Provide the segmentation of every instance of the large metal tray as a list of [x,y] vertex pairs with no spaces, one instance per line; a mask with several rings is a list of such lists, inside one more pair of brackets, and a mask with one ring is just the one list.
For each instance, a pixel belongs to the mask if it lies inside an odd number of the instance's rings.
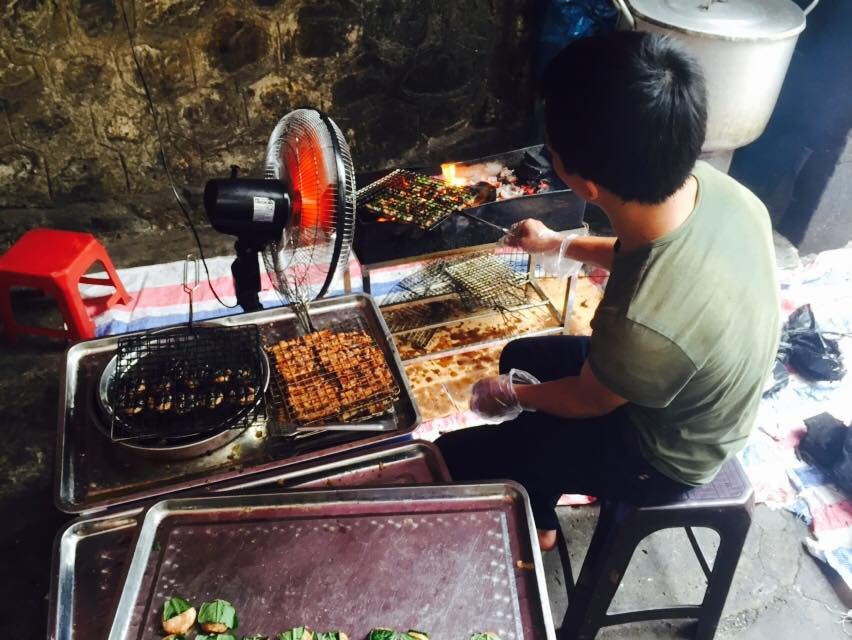
[[372,488],[165,500],[147,510],[109,635],[110,640],[151,640],[161,637],[162,604],[167,597],[178,594],[195,602],[221,597],[234,603],[241,622],[239,633],[273,634],[304,623],[319,629],[342,629],[354,638],[362,638],[375,626],[424,629],[436,638],[464,638],[481,629],[495,631],[504,640],[555,638],[537,540],[526,492],[517,484],[494,484]]
[[[49,640],[65,640],[103,638],[108,634],[111,618],[107,613],[112,611],[122,586],[121,580],[132,550],[132,542],[140,527],[143,507],[109,515],[77,518],[58,534],[54,547],[48,630]],[[451,479],[438,449],[430,443],[414,441],[406,444],[377,447],[363,453],[332,456],[314,464],[305,463],[247,478],[237,478],[227,483],[203,488],[208,492],[269,491],[276,488],[305,487],[328,488],[342,486],[368,486],[440,483]]]
[[[402,436],[416,428],[420,418],[407,378],[386,326],[373,299],[365,293],[314,302],[310,307],[311,318],[317,328],[359,329],[368,331],[383,349],[401,392],[395,403],[393,414],[382,419],[392,421],[394,429],[381,432],[325,432],[300,440],[275,439],[268,436],[265,417],[261,416],[232,443],[207,455],[181,462],[151,461],[112,442],[93,424],[98,415],[96,395],[100,373],[114,354],[118,338],[114,337],[79,343],[68,350],[60,384],[60,395],[55,494],[56,506],[68,513],[88,513],[210,483],[217,483],[240,475],[266,471],[307,459],[341,452]],[[286,307],[234,316],[214,321],[223,325],[257,324],[264,344],[299,335],[300,325],[294,311]]]

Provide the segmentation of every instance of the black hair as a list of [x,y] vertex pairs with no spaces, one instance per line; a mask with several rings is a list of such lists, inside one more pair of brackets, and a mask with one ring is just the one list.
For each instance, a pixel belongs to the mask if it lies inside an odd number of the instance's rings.
[[559,156],[566,170],[598,184],[626,201],[656,204],[663,202],[681,187],[689,175],[700,152],[706,132],[707,103],[704,79],[698,63],[666,36],[644,32],[623,31],[580,39],[572,43],[553,59],[543,75],[541,87],[545,103],[545,121],[549,145]]

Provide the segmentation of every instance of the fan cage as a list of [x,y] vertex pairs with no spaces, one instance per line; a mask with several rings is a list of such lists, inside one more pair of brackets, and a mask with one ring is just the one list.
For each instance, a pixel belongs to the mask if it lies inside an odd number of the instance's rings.
[[353,237],[356,199],[354,169],[349,148],[339,128],[330,118],[314,109],[301,109],[290,113],[279,121],[270,137],[266,160],[266,178],[285,181],[296,194],[294,214],[278,242],[273,243],[263,251],[264,263],[274,287],[285,302],[307,303],[324,295],[337,274],[348,264]]

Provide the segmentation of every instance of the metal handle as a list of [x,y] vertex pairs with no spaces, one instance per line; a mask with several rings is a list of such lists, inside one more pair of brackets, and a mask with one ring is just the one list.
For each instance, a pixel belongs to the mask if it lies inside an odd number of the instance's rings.
[[[198,261],[193,254],[188,254],[185,259],[183,273],[183,291],[189,295],[189,317],[188,324],[191,329],[193,322],[193,294],[199,285],[199,268]],[[190,273],[190,265],[193,273],[191,280]]]
[[808,5],[804,10],[803,8],[803,13],[804,13],[806,17],[818,4],[820,0],[813,0],[810,5]]
[[629,26],[630,30],[636,30],[636,25],[635,20],[627,5],[626,4],[625,0],[613,0],[613,4],[618,11]]

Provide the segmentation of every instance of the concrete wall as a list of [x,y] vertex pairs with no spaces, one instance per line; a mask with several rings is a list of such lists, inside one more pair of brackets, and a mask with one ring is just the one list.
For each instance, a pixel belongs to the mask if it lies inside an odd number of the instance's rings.
[[[357,168],[366,169],[439,157],[450,148],[481,152],[504,149],[508,131],[529,119],[533,99],[530,68],[532,0],[123,0],[142,64],[157,105],[176,181],[198,187],[209,177],[225,174],[230,163],[257,170],[268,136],[278,118],[293,108],[312,105],[326,110],[340,125],[352,146]],[[127,199],[164,187],[153,125],[133,63],[119,0],[7,0],[0,4],[0,208],[48,207],[84,200]]]

